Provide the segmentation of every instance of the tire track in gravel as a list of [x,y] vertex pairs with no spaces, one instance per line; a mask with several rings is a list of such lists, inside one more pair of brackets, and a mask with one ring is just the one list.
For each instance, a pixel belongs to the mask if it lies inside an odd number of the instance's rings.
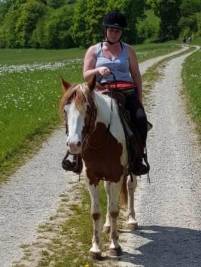
[[[64,128],[58,128],[47,141],[43,143],[42,147],[39,152],[13,175],[12,175],[7,183],[0,185],[0,267],[7,267],[11,266],[13,261],[18,261],[23,255],[20,245],[26,243],[31,243],[36,240],[38,223],[39,224],[46,222],[51,215],[54,214],[58,206],[59,196],[63,193],[69,195],[73,193],[71,189],[73,184],[77,183],[78,179],[77,176],[70,174],[66,174],[61,168],[61,160],[65,152],[64,142],[65,142]],[[140,64],[141,72],[145,72],[150,66],[166,57],[168,57],[178,53],[188,48],[183,48],[183,49],[173,53],[150,60]]]
[[136,213],[140,228],[134,232],[130,232],[126,230],[122,230],[120,237],[124,253],[119,261],[111,266],[129,267],[134,266],[157,267],[174,267],[178,266],[187,267],[201,267],[201,154],[201,148],[194,126],[186,112],[184,96],[182,92],[182,82],[181,77],[182,65],[184,61],[189,54],[186,54],[169,61],[162,71],[163,77],[158,80],[149,96],[150,101],[148,117],[154,126],[149,135],[148,141],[149,159],[151,166],[151,185],[148,184],[144,176],[138,179],[138,187],[135,199]]

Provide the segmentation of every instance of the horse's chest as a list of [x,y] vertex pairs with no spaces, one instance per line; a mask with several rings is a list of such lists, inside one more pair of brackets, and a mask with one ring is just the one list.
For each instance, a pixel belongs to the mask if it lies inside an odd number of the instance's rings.
[[123,167],[121,163],[121,158],[123,150],[123,146],[113,137],[109,131],[108,133],[106,126],[102,123],[97,123],[95,131],[93,133],[90,137],[88,141],[87,147],[84,151],[83,158],[85,162],[87,175],[90,180],[90,184],[97,184],[99,180],[104,179],[110,181],[118,182],[123,174]]

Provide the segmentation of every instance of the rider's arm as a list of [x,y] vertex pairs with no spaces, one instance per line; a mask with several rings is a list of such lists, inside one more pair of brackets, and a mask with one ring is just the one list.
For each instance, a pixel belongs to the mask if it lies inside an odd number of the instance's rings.
[[134,49],[130,46],[128,46],[129,56],[130,71],[131,75],[135,82],[137,87],[138,92],[138,96],[141,103],[142,103],[142,80],[141,75],[139,69],[139,67],[136,54]]
[[85,81],[90,83],[94,77],[98,72],[96,68],[95,69],[96,61],[96,56],[95,52],[96,50],[96,46],[91,46],[86,52],[84,59],[83,72],[83,76]]
[[96,74],[99,74],[103,76],[106,75],[110,74],[110,70],[106,67],[100,67],[96,68],[96,45],[90,47],[89,48],[86,53],[84,58],[83,73],[84,80],[89,83],[91,82]]

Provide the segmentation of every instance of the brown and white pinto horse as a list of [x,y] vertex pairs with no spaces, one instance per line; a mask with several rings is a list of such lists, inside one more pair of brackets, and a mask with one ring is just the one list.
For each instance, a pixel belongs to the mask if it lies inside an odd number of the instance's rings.
[[110,255],[117,256],[121,254],[121,248],[118,241],[117,226],[117,219],[119,212],[119,202],[120,192],[126,192],[122,189],[122,184],[127,189],[128,195],[128,225],[133,228],[137,228],[137,223],[135,219],[134,204],[134,192],[137,184],[136,177],[126,178],[128,163],[125,136],[121,122],[119,117],[117,105],[114,99],[95,90],[93,90],[95,86],[86,84],[86,83],[71,85],[63,80],[63,86],[65,90],[61,102],[61,106],[65,113],[66,123],[68,129],[67,144],[71,153],[76,154],[81,153],[85,166],[87,184],[91,199],[91,213],[93,220],[93,232],[92,245],[90,252],[93,257],[98,258],[101,256],[100,239],[101,224],[100,217],[99,193],[98,189],[99,181],[104,179],[104,184],[107,196],[107,211],[106,220],[104,227],[110,230]]

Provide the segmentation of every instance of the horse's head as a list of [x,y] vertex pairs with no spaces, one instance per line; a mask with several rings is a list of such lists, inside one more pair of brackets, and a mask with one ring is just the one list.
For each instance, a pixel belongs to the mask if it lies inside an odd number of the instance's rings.
[[88,84],[84,83],[78,84],[74,84],[72,85],[62,79],[62,84],[64,91],[63,96],[61,100],[61,107],[64,112],[65,118],[67,137],[67,145],[69,149],[72,154],[77,154],[81,153],[83,141],[84,136],[90,125],[91,118],[90,113],[92,107],[91,102],[92,104],[91,88]]

